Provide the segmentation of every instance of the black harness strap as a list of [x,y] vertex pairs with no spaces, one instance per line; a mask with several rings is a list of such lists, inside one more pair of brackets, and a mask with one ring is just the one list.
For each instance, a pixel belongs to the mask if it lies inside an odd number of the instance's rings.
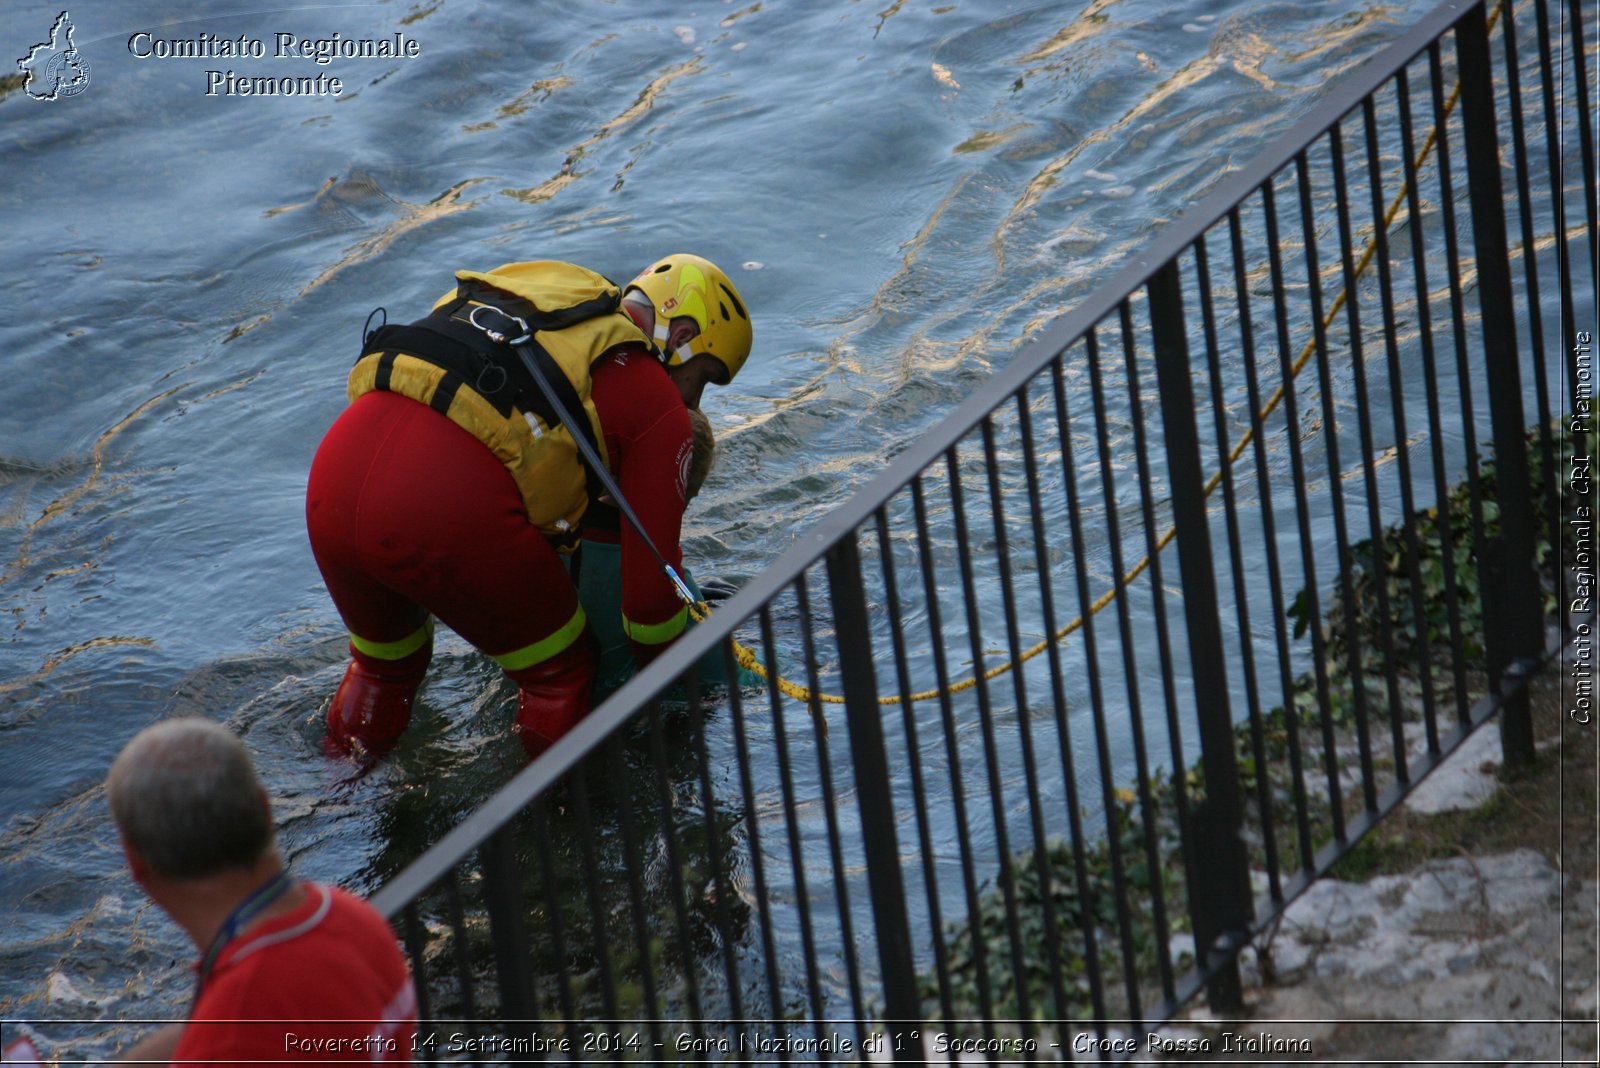
[[[459,282],[455,301],[439,314],[451,314],[444,324],[451,336],[463,338],[474,334],[478,348],[503,369],[515,387],[516,403],[521,410],[536,413],[550,429],[567,424],[569,431],[581,434],[595,455],[600,455],[600,445],[574,385],[552,356],[533,335],[546,331],[558,331],[619,310],[621,293],[604,294],[562,310],[544,311],[525,299],[514,297],[475,280]],[[526,321],[530,338],[521,346],[532,358],[555,398],[570,413],[577,413],[570,425],[562,420],[512,346],[492,341],[483,330],[461,313],[470,302],[484,304]],[[584,467],[588,494],[593,501],[607,492],[600,478],[580,447],[579,458]]]
[[431,396],[429,403],[431,407],[442,415],[447,415],[452,404],[464,381],[460,376],[447,372],[443,377]]
[[[430,406],[444,415],[462,386],[470,388],[491,404],[502,418],[510,418],[514,409],[535,414],[552,430],[565,424],[513,347],[496,342],[460,313],[470,300],[491,305],[513,315],[526,310],[530,331],[561,329],[617,309],[616,298],[601,298],[553,313],[540,312],[528,301],[507,298],[490,287],[461,284],[456,300],[423,319],[408,325],[385,325],[367,335],[362,356],[381,351],[373,388],[388,390],[395,356],[401,352],[431,363],[445,371],[430,400]],[[524,344],[562,407],[579,416],[568,429],[581,433],[598,456],[599,444],[576,388],[549,352],[532,337]],[[584,468],[589,499],[596,500],[607,490],[580,448],[578,457]]]
[[380,358],[375,373],[375,379],[374,388],[386,391],[390,389],[391,378],[395,356],[395,352],[385,352]]
[[[538,414],[547,427],[565,426],[571,434],[585,472],[591,513],[598,522],[605,511],[597,505],[601,497],[610,494],[616,511],[628,520],[656,559],[679,597],[692,607],[696,602],[693,592],[660,553],[605,467],[594,430],[573,384],[547,350],[534,339],[538,332],[560,330],[618,310],[621,291],[611,282],[612,292],[557,312],[544,312],[523,299],[510,297],[478,282],[461,281],[452,303],[409,327],[381,327],[366,337],[362,355],[383,350],[375,386],[387,389],[396,348],[446,369],[434,396],[434,406],[445,413],[456,392],[469,381],[479,384],[472,387],[508,416],[494,399],[509,384],[521,410]],[[476,310],[463,317],[460,312],[470,302],[486,305],[522,321],[499,328],[473,321]],[[579,539],[579,531],[570,531],[556,541],[568,544]]]
[[512,296],[476,280],[459,282],[455,302],[441,311],[446,314],[452,314],[469,301],[487,304],[526,321],[531,331],[550,331],[561,330],[586,320],[616,311],[620,304],[620,287],[606,279],[618,291],[617,295],[605,294],[564,309],[544,311],[525,299]]

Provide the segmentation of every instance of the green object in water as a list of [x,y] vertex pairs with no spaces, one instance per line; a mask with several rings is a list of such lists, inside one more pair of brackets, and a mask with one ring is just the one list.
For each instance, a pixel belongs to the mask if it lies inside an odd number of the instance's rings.
[[[581,545],[581,562],[577,584],[579,597],[599,645],[600,653],[596,697],[614,690],[633,676],[635,670],[630,645],[622,627],[620,544],[585,539]],[[722,686],[727,680],[721,648],[708,652],[699,663],[699,680],[703,686]],[[690,572],[685,568],[679,572],[698,600],[704,595]],[[745,672],[740,668],[741,684],[746,683]],[[688,625],[692,629],[696,624],[691,615]]]

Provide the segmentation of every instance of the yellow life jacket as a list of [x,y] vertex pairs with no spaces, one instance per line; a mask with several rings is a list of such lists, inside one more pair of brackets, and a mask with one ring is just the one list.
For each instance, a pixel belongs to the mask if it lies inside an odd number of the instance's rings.
[[578,523],[595,492],[568,427],[561,423],[514,348],[489,338],[482,325],[503,331],[511,315],[525,322],[531,336],[526,345],[567,410],[578,420],[598,455],[609,465],[602,428],[590,395],[592,362],[615,347],[632,343],[652,348],[648,338],[620,308],[620,289],[604,276],[577,265],[555,261],[511,263],[489,272],[456,271],[457,288],[435,303],[432,314],[409,325],[383,325],[366,336],[362,354],[349,375],[348,394],[352,401],[371,390],[390,390],[435,408],[478,438],[507,466],[519,489],[529,520],[563,549],[575,543]]

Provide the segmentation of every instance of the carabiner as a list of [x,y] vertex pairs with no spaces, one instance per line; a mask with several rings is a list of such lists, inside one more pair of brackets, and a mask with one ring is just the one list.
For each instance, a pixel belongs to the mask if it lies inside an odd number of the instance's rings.
[[[531,333],[525,320],[490,305],[477,305],[468,315],[468,323],[484,333],[495,342],[515,346],[531,340]],[[477,321],[477,314],[488,311],[516,325],[520,332],[519,336],[511,337],[507,332],[496,330]]]

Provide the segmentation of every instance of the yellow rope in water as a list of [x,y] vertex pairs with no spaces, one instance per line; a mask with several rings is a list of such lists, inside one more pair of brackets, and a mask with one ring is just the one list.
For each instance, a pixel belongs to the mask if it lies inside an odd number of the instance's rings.
[[[1086,616],[1100,613],[1114,601],[1120,589],[1133,583],[1150,565],[1152,557],[1148,553],[1115,584],[1092,603],[1088,614],[1080,615],[1049,638],[1037,643],[1017,658],[943,688],[935,688],[907,695],[904,700],[914,701],[933,699],[946,692],[952,694],[974,688],[980,679],[991,680],[1034,658],[1055,643],[1059,643],[1083,626]],[[782,693],[801,701],[844,704],[843,696],[810,690],[779,675],[772,677],[751,648],[733,640],[733,651],[738,665],[765,680],[774,681]],[[1316,351],[1315,334],[1292,363],[1289,380],[1277,387],[1258,414],[1257,423],[1262,425],[1282,402],[1289,387]],[[1398,193],[1384,215],[1383,228],[1388,231],[1410,191],[1409,183],[1402,179]],[[1372,262],[1377,250],[1377,236],[1374,232],[1354,269],[1354,279],[1359,279]],[[1247,429],[1228,455],[1225,467],[1231,467],[1255,439],[1255,428]],[[1341,289],[1323,319],[1322,330],[1327,330],[1347,302],[1348,287]],[[1413,166],[1420,170],[1437,144],[1438,126],[1431,128]],[[1447,121],[1458,103],[1461,87],[1457,82],[1444,106],[1444,117]],[[1206,481],[1204,496],[1209,497],[1221,483],[1224,469],[1220,468]],[[1163,551],[1176,536],[1176,527],[1170,527],[1157,539],[1155,552]],[[696,621],[707,620],[710,609],[705,601],[689,606]],[[1505,4],[1500,0],[1486,23],[1491,32]],[[881,705],[899,704],[903,699],[899,694],[877,698]]]

